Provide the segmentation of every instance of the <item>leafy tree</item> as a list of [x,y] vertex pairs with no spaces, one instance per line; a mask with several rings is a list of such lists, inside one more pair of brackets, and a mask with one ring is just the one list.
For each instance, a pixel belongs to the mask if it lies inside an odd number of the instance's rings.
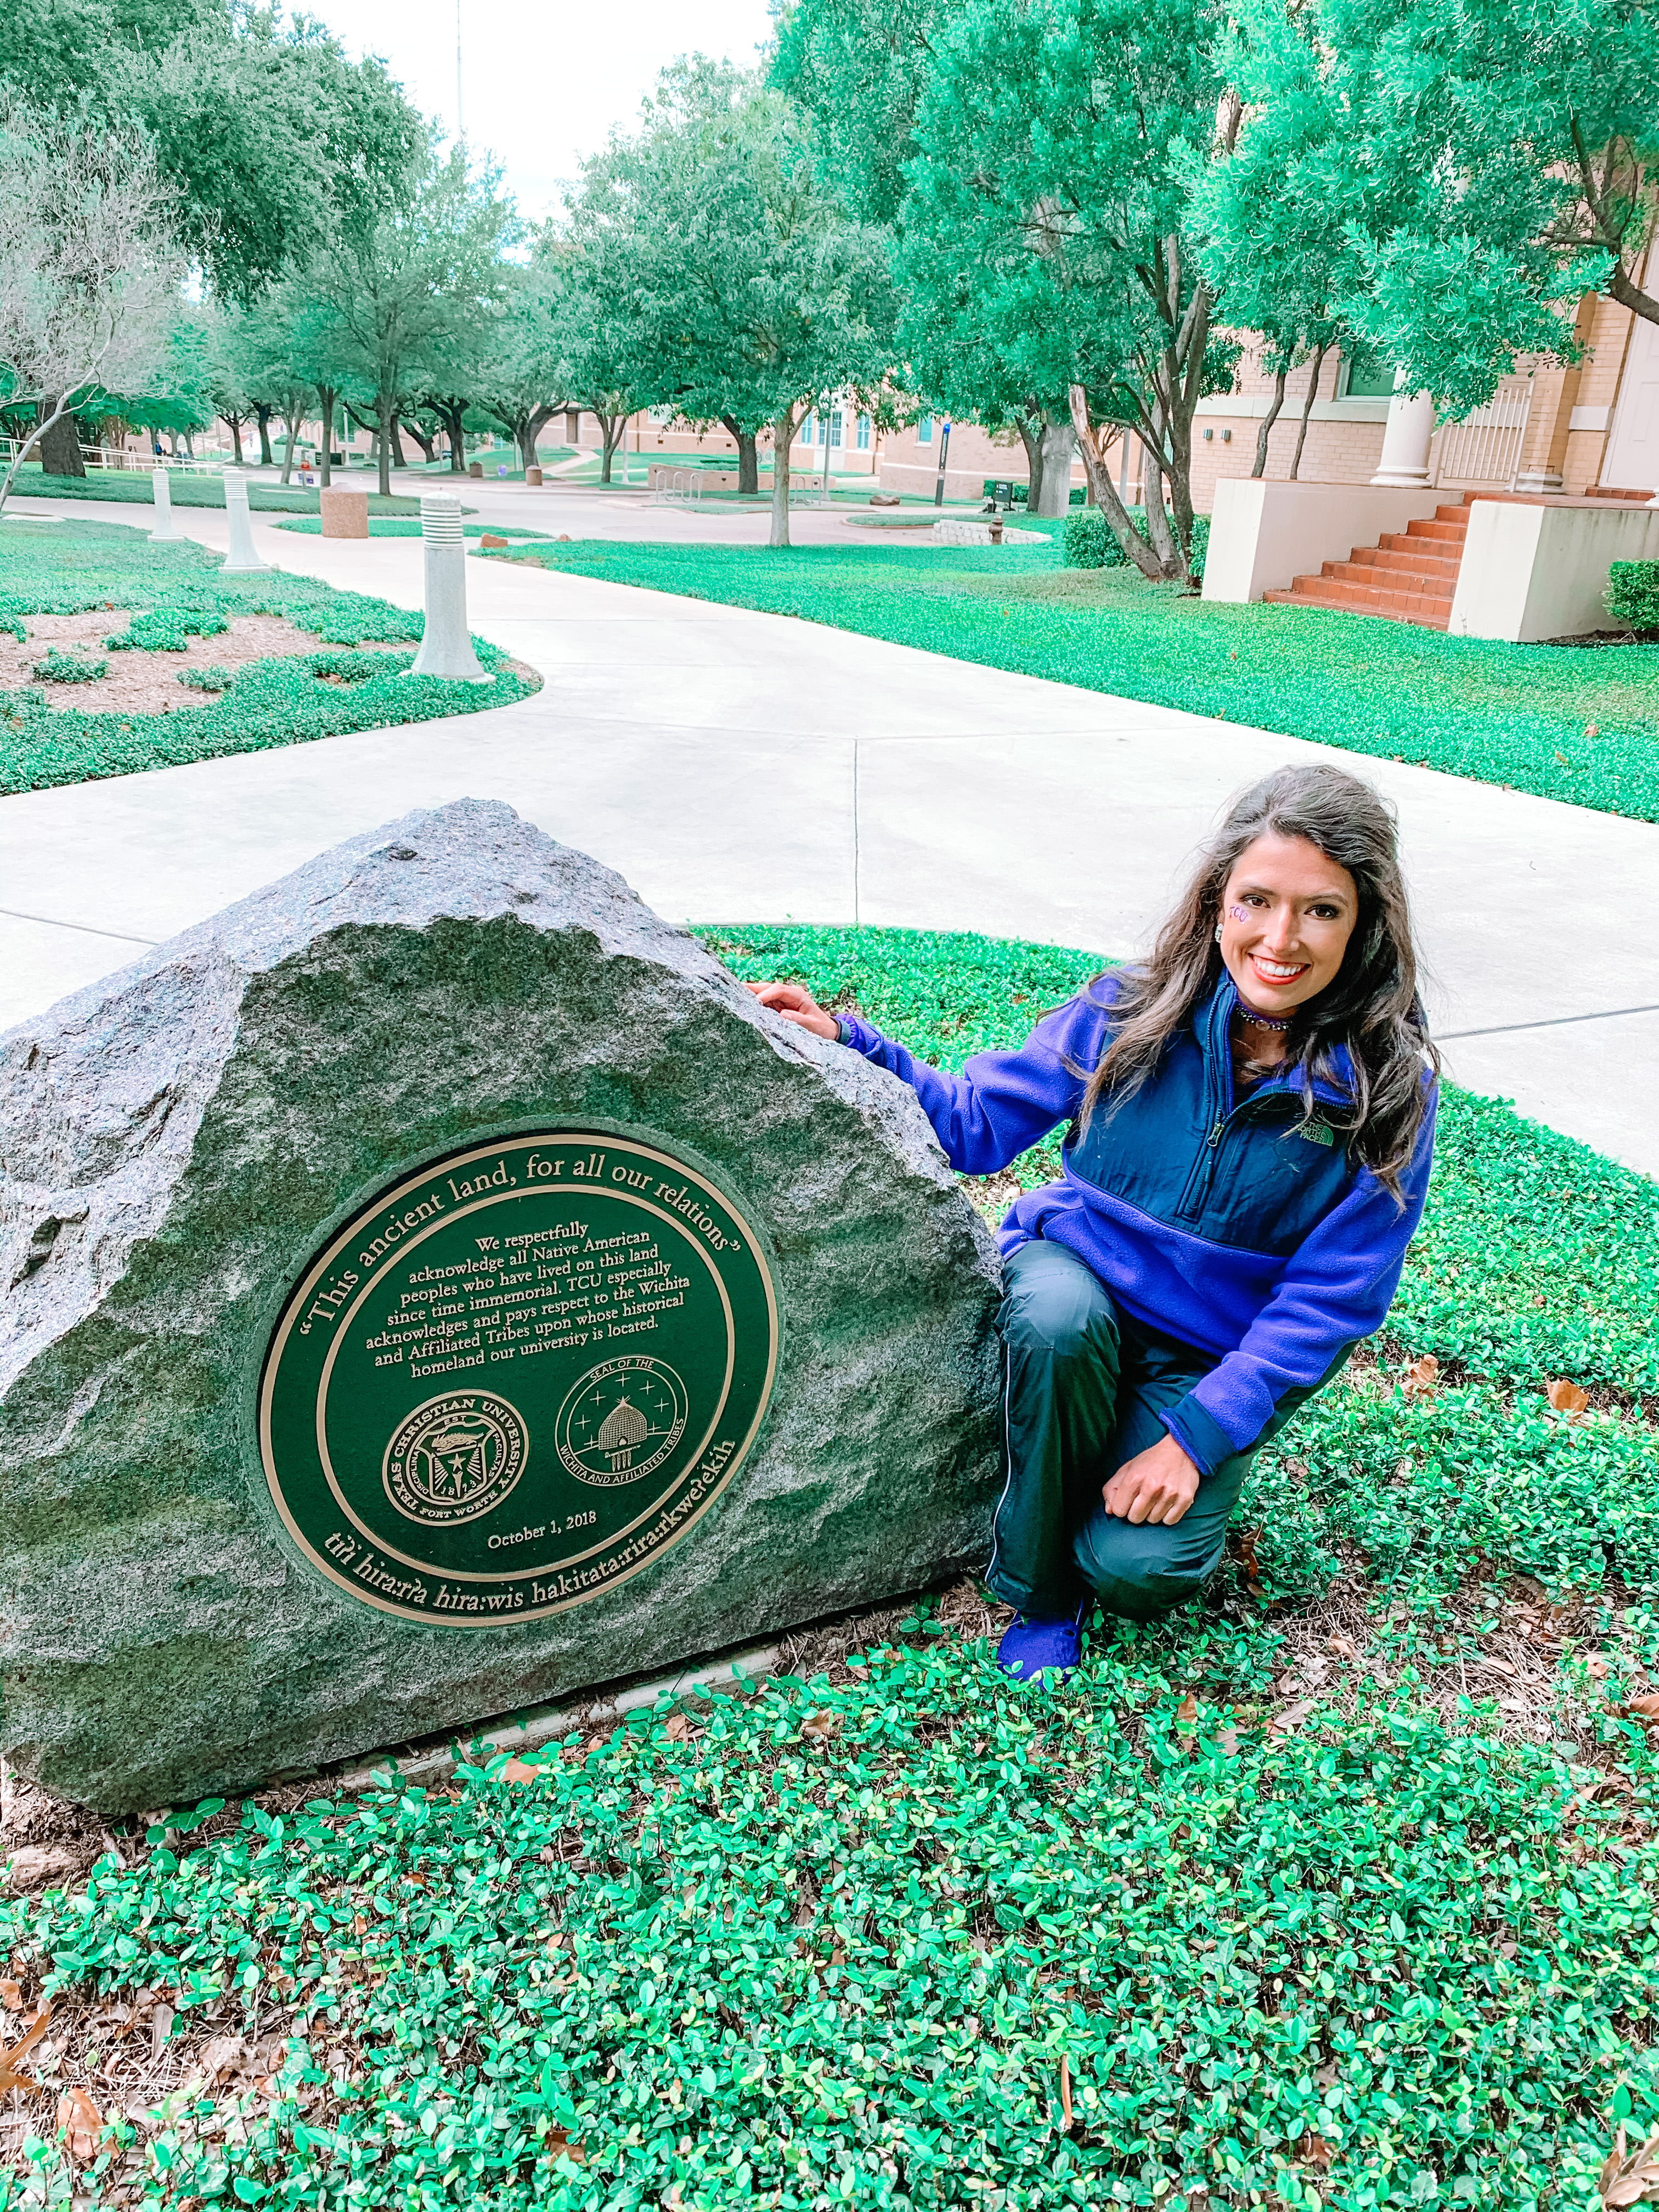
[[483,367],[474,380],[481,406],[514,439],[525,469],[537,465],[537,442],[544,428],[565,405],[568,376],[568,312],[557,257],[544,251],[529,265],[507,268],[503,310],[491,328]]
[[[157,173],[151,149],[136,135],[60,123],[15,100],[0,110],[0,369],[10,405],[29,399],[35,406],[43,466],[58,473],[84,474],[70,412],[77,398],[105,388],[142,389],[161,362],[177,314],[182,262],[171,228],[173,195]],[[0,507],[9,494],[21,451],[0,481]]]
[[771,543],[787,544],[790,449],[802,419],[826,392],[848,390],[873,411],[890,406],[896,308],[884,231],[849,216],[821,179],[808,124],[792,101],[749,72],[696,57],[665,70],[636,138],[619,139],[586,167],[570,224],[585,291],[605,317],[610,357],[627,368],[627,386],[635,400],[671,404],[690,420],[723,421],[743,442],[769,424],[774,455]]
[[1252,476],[1264,475],[1270,434],[1282,408],[1289,371],[1304,362],[1311,373],[1288,476],[1296,479],[1324,362],[1333,349],[1354,345],[1350,318],[1366,282],[1352,224],[1352,210],[1370,192],[1375,212],[1379,195],[1355,158],[1339,94],[1333,84],[1311,10],[1248,0],[1242,11],[1229,71],[1247,116],[1230,160],[1194,163],[1190,225],[1200,241],[1206,276],[1224,300],[1227,321],[1234,330],[1258,334],[1262,364],[1274,378],[1274,394],[1258,431]]
[[[1022,307],[1042,346],[1064,344],[1071,415],[1092,491],[1124,553],[1148,576],[1186,580],[1190,574],[1192,422],[1200,397],[1230,378],[1237,348],[1214,343],[1215,293],[1200,264],[1187,215],[1194,164],[1224,156],[1237,120],[1217,61],[1219,20],[1207,0],[968,0],[940,40],[921,106],[902,225],[950,246],[965,264],[991,270],[999,291]],[[1147,527],[1144,538],[1121,502],[1103,459],[1103,442],[1119,423],[1141,441]]]
[[502,253],[518,233],[511,203],[499,195],[495,172],[472,176],[463,149],[456,147],[443,161],[434,161],[404,200],[379,208],[365,207],[336,223],[297,288],[317,308],[319,332],[342,386],[352,385],[367,396],[378,436],[380,489],[387,494],[398,416],[448,362],[460,335],[495,318],[507,285]]
[[[1623,0],[1318,0],[1316,21],[1288,30],[1314,0],[1267,0],[1249,31],[1275,94],[1243,124],[1241,154],[1259,139],[1291,148],[1305,173],[1323,170],[1350,245],[1354,271],[1340,305],[1351,325],[1405,370],[1407,382],[1458,416],[1486,400],[1518,353],[1575,357],[1571,307],[1585,289],[1600,290],[1644,318],[1659,322],[1659,293],[1642,269],[1659,208],[1659,13]],[[1298,39],[1318,53],[1319,100],[1284,84],[1283,58]]]

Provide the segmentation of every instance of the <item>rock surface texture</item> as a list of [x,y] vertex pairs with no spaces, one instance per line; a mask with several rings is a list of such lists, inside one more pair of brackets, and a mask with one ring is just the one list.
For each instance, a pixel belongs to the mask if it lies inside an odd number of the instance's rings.
[[[492,803],[466,800],[351,842],[0,1039],[0,1531],[4,1749],[50,1791],[112,1814],[179,1802],[500,1714],[906,1590],[984,1553],[997,1455],[996,1255],[908,1089],[859,1058],[775,1020],[698,943],[646,909],[620,878]],[[277,1313],[335,1224],[428,1160],[543,1121],[607,1125],[697,1159],[732,1197],[768,1250],[781,1324],[775,1389],[751,1451],[694,1527],[626,1582],[550,1616],[453,1629],[380,1610],[319,1571],[281,1522],[262,1466],[257,1413],[261,1367]]]

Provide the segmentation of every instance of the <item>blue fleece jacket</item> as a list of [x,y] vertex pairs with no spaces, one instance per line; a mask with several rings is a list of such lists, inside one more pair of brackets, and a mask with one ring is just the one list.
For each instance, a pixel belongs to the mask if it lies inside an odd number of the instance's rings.
[[1018,1051],[976,1054],[957,1077],[925,1064],[859,1017],[843,1018],[845,1042],[914,1088],[953,1167],[981,1176],[1000,1170],[1057,1126],[1068,1123],[1061,1181],[1023,1194],[1004,1218],[1000,1239],[1005,1255],[1036,1237],[1068,1245],[1133,1319],[1211,1355],[1217,1363],[1164,1420],[1201,1473],[1256,1443],[1287,1391],[1316,1386],[1352,1345],[1383,1322],[1425,1202],[1432,1156],[1433,1099],[1405,1177],[1403,1210],[1317,1110],[1344,1106],[1343,1091],[1316,1090],[1315,1119],[1304,1124],[1298,1085],[1277,1076],[1236,1096],[1228,1029],[1237,997],[1225,973],[1166,1049],[1156,1076],[1132,1097],[1097,1110],[1082,1135],[1075,1126],[1087,1079],[1105,1046],[1115,985],[1109,975],[1040,1022]]

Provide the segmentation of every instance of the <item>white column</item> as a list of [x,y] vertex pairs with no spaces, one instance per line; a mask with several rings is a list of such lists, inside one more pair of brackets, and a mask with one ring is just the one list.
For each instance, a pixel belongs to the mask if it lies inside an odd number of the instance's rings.
[[409,673],[484,684],[492,680],[481,668],[472,646],[466,620],[465,552],[460,500],[447,494],[422,494],[421,502],[425,579],[425,618],[422,644]]
[[155,524],[149,535],[152,542],[170,542],[178,540],[181,535],[173,520],[170,495],[170,480],[166,468],[157,468],[152,471],[153,501],[155,512]]
[[1391,398],[1378,471],[1370,481],[1375,485],[1408,489],[1425,487],[1429,480],[1430,445],[1435,425],[1435,406],[1427,392],[1409,393],[1404,389],[1405,372],[1397,373],[1395,392]]
[[270,566],[258,557],[252,538],[248,491],[246,479],[240,476],[227,476],[222,479],[229,528],[228,553],[221,573],[252,574],[269,573]]

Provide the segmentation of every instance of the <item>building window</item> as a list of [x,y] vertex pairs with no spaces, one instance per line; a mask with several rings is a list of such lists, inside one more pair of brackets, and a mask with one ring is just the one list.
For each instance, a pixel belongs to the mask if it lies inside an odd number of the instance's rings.
[[917,442],[921,445],[929,445],[933,442],[933,417],[930,414],[921,416],[916,427]]
[[814,411],[807,418],[803,434],[803,441],[809,448],[818,443],[818,418]]
[[1358,348],[1342,359],[1337,390],[1337,397],[1391,397],[1395,389],[1395,366],[1381,356],[1363,348]]
[[835,449],[844,449],[844,431],[842,410],[837,408],[832,410],[830,420],[830,446]]
[[858,450],[868,450],[871,443],[871,418],[867,413],[860,413],[857,418],[856,436],[856,447]]

